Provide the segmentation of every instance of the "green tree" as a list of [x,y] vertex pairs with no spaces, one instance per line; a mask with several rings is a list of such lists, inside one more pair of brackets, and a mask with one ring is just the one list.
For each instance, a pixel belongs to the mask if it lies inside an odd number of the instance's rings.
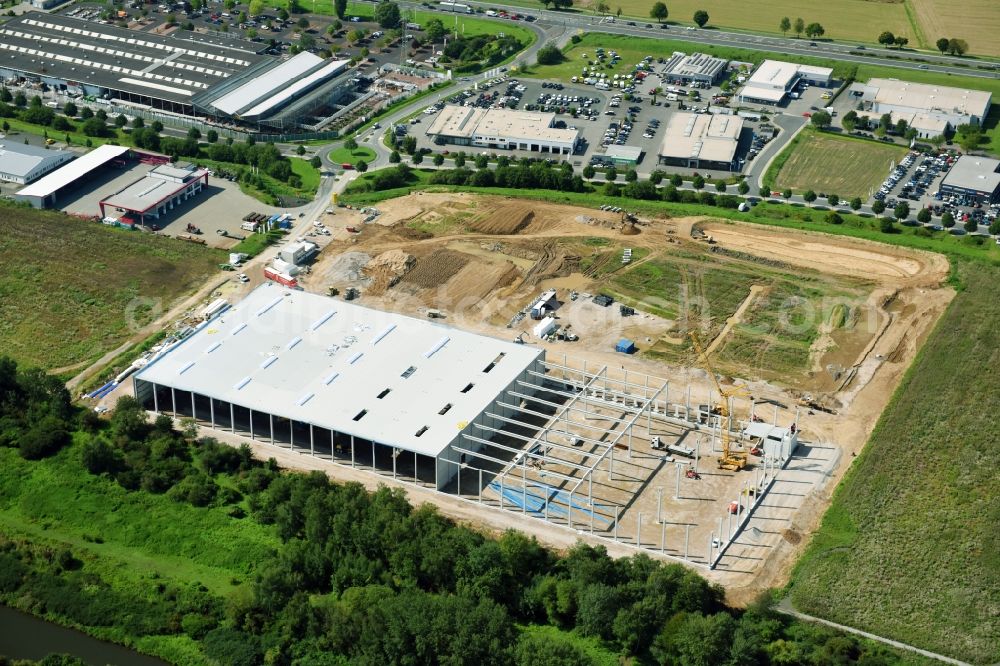
[[879,228],[881,233],[889,234],[895,232],[895,227],[892,218],[888,217],[882,217],[879,221]]
[[78,112],[77,106],[71,101],[67,101],[63,108],[63,114],[70,118],[74,118]]
[[398,27],[401,22],[401,13],[398,5],[390,0],[382,0],[375,6],[374,15],[375,20],[383,29],[393,29]]
[[855,211],[857,211],[861,209],[863,205],[863,200],[859,197],[854,197],[850,202],[850,208]]
[[660,22],[661,22],[668,18],[669,13],[666,4],[661,1],[656,1],[653,5],[650,11],[650,16]]
[[296,24],[298,28],[304,31],[308,29],[310,25],[310,21],[304,15],[297,20]]
[[187,133],[187,138],[197,141],[201,139],[201,134],[200,130],[196,127],[190,127]]
[[829,224],[838,225],[843,223],[843,219],[841,215],[834,211],[829,211],[825,217],[825,221]]
[[880,33],[877,39],[878,43],[887,47],[889,47],[895,44],[895,35],[890,31],[884,31]]
[[709,20],[709,15],[707,11],[703,10],[696,10],[693,16],[693,21],[701,28],[705,27]]
[[20,107],[27,107],[27,99],[25,95],[22,91],[18,91],[15,95],[13,99],[15,106]]
[[445,157],[439,153],[435,154],[432,160],[434,165],[439,167],[443,165]]
[[334,0],[334,7],[335,13],[338,18],[342,20],[346,18],[346,11],[348,3],[347,0]]
[[948,51],[950,40],[943,37],[936,40],[935,44],[938,49],[942,54]]
[[93,137],[103,137],[108,134],[108,130],[104,121],[96,117],[92,117],[84,122],[81,129],[86,136]]
[[368,170],[369,166],[365,160],[359,160],[355,165],[355,167],[359,172],[364,173]]
[[782,192],[782,197],[787,200],[791,198],[793,196],[793,192],[791,188],[785,188]]
[[625,174],[625,178],[626,182],[636,182],[638,179],[638,175],[635,169],[630,168]]
[[700,174],[693,176],[692,183],[692,187],[697,190],[703,189],[705,185],[705,179]]
[[119,114],[115,119],[115,124],[117,128],[122,128],[126,126],[128,122],[127,118],[123,114]]
[[974,233],[978,231],[978,224],[974,218],[970,217],[965,221],[963,226],[964,230],[969,233]]
[[878,199],[873,202],[872,206],[872,210],[876,215],[880,215],[885,211],[886,207],[884,201]]
[[13,96],[9,89],[4,86],[0,86],[0,102],[8,104],[12,102]]
[[1000,235],[1000,217],[993,220],[989,225],[988,230],[989,234],[995,236]]
[[811,122],[813,126],[822,129],[826,129],[830,124],[832,119],[829,113],[825,111],[814,111],[811,116]]
[[780,20],[779,25],[779,29],[783,34],[783,36],[786,36],[788,31],[791,30],[792,25],[791,21],[789,17],[785,16]]
[[948,51],[951,55],[956,55],[960,56],[965,54],[968,50],[968,44],[965,40],[953,38],[949,40]]
[[749,192],[750,188],[749,184],[745,180],[741,180],[737,188],[740,195],[745,195]]
[[955,225],[955,220],[953,214],[949,212],[944,212],[941,217],[941,223],[944,228],[949,229],[953,228]]
[[802,195],[804,200],[809,203],[813,203],[818,199],[817,195],[812,189],[808,190]]
[[213,129],[209,129],[206,134],[206,139],[209,144],[215,144],[218,140],[219,136],[217,131]]
[[715,182],[714,186],[717,192],[723,193],[726,192],[727,184],[724,180],[720,179]]
[[605,170],[605,182],[614,182],[617,178],[618,172],[617,174],[617,170],[613,165]]
[[358,144],[354,137],[350,137],[344,141],[344,147],[349,151],[353,151],[358,148]]
[[859,117],[856,111],[852,110],[844,114],[841,120],[841,125],[844,130],[848,132],[853,132],[857,126]]
[[675,173],[670,175],[670,182],[674,187],[678,187],[682,186],[683,182],[683,178],[679,173]]
[[904,36],[898,35],[894,39],[895,46],[899,49],[901,49],[908,44],[908,38]]
[[306,149],[303,144],[302,146],[301,144],[296,147],[296,154],[301,157],[302,156],[306,153]]
[[412,164],[421,164],[423,160],[423,154],[419,152],[412,154],[411,159]]
[[895,218],[900,221],[905,220],[909,216],[910,210],[909,204],[905,202],[899,202],[895,207],[893,213]]
[[263,0],[250,0],[248,7],[250,17],[255,17],[259,16],[263,13],[265,5]]
[[825,34],[825,30],[822,25],[817,22],[812,22],[807,25],[805,29],[805,33],[807,37],[811,38],[815,38],[823,36]]
[[425,26],[424,34],[426,38],[430,43],[434,44],[442,42],[447,32],[441,20],[439,19],[431,19]]
[[582,174],[584,178],[589,179],[593,179],[596,173],[596,170],[594,166],[589,164],[583,168]]
[[924,224],[930,222],[932,217],[930,209],[922,207],[918,212],[916,217],[918,221]]
[[537,54],[537,61],[539,65],[554,65],[564,61],[564,56],[561,50],[553,43],[548,43],[539,50]]
[[827,197],[828,204],[832,206],[836,206],[840,203],[840,199],[838,195],[834,194],[829,194]]
[[399,152],[393,149],[389,157],[389,162],[394,164],[398,164],[401,160],[401,156]]
[[805,22],[803,18],[800,17],[795,19],[793,26],[793,30],[795,33],[797,38],[800,38],[805,29]]
[[282,7],[278,13],[278,17],[280,21],[284,22],[288,20],[290,16],[288,10]]

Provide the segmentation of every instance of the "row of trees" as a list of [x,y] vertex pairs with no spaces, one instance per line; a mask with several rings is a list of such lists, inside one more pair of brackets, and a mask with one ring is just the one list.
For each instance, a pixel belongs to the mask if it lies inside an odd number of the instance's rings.
[[960,56],[968,52],[968,44],[964,39],[940,37],[935,43],[937,48],[942,54],[947,53],[951,55],[956,55]]
[[800,17],[795,19],[794,22],[787,16],[781,19],[779,23],[779,29],[785,36],[789,31],[793,31],[797,37],[801,37],[803,33],[809,38],[816,38],[825,35],[825,29],[820,23],[816,22],[806,23],[804,19]]

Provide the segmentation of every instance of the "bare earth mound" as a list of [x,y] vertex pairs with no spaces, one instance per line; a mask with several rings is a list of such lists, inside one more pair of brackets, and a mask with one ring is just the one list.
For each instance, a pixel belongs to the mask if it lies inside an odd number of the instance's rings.
[[508,205],[498,209],[488,216],[471,224],[472,229],[478,232],[487,234],[506,235],[516,234],[529,224],[535,215],[532,209],[523,205]]
[[400,250],[390,250],[373,258],[362,270],[364,274],[372,278],[372,283],[366,292],[370,295],[381,295],[387,289],[397,283],[400,279],[414,264],[414,257]]
[[436,251],[430,255],[419,260],[414,268],[404,276],[403,281],[421,288],[434,288],[447,281],[465,267],[469,260],[470,256],[450,250],[443,249]]

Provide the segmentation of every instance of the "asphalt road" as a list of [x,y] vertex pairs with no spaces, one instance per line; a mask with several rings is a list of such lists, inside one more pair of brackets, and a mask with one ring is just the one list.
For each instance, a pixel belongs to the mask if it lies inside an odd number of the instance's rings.
[[[811,47],[812,40],[806,39],[763,36],[713,29],[701,29],[672,25],[664,30],[650,20],[635,19],[636,26],[627,25],[629,19],[617,19],[611,23],[600,17],[580,13],[556,11],[493,3],[474,2],[470,0],[465,4],[496,9],[504,8],[513,12],[533,14],[545,28],[559,26],[573,30],[596,31],[653,38],[670,39],[708,44],[774,51],[786,54],[820,57],[858,63],[888,66],[917,70],[924,64],[927,70],[983,78],[1000,78],[1000,69],[990,71],[978,70],[975,65],[989,62],[923,52],[891,50],[865,46],[864,50],[873,51],[871,56],[852,55],[850,51],[857,51],[859,45],[848,45],[819,40]],[[918,63],[877,57],[875,53],[881,53],[923,58],[927,63]],[[418,3],[403,2],[402,6],[427,10]],[[963,63],[972,67],[960,67],[956,63]],[[645,28],[646,23],[650,23],[653,27]],[[520,25],[532,25],[522,21]]]

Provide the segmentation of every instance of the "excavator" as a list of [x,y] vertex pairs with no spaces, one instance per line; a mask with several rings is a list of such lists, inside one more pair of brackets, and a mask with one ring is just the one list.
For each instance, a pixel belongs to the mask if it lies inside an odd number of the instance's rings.
[[718,468],[733,471],[741,471],[747,464],[747,453],[733,451],[731,447],[731,437],[728,425],[729,409],[729,397],[750,396],[745,389],[739,388],[723,389],[696,333],[692,330],[689,334],[702,366],[712,379],[720,396],[719,407],[722,454],[718,463]]

